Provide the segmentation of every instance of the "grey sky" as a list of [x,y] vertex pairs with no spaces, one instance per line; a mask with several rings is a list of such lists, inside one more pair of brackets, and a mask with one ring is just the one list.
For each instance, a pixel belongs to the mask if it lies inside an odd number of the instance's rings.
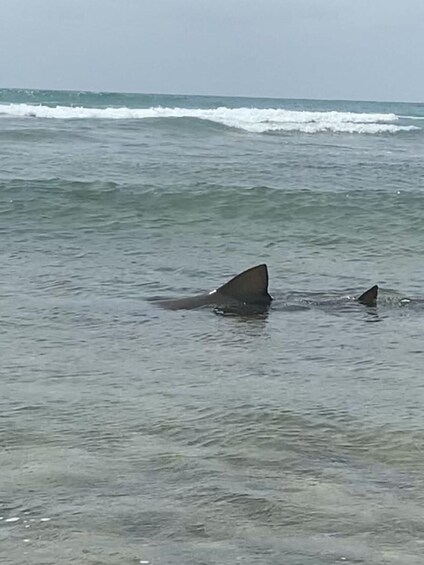
[[424,0],[0,0],[0,87],[14,87],[145,92],[347,99],[424,101]]

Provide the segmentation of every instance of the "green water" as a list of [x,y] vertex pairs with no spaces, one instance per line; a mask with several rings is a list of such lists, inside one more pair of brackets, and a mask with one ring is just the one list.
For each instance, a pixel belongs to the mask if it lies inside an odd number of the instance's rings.
[[[0,90],[0,230],[1,276],[0,483],[0,554],[5,564],[140,563],[232,564],[247,561],[259,564],[322,565],[344,562],[371,565],[422,564],[424,519],[423,470],[424,424],[423,351],[424,308],[423,133],[423,105],[22,91]],[[150,297],[187,295],[214,289],[239,271],[264,261],[268,264],[273,305],[263,316],[220,316],[210,311],[164,312],[149,301]],[[351,299],[376,282],[381,287],[377,309],[359,306]]]

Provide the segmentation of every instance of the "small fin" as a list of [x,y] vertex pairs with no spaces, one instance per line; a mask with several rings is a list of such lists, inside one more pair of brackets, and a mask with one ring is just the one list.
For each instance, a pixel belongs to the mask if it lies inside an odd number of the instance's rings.
[[378,285],[375,285],[369,289],[362,294],[357,300],[358,302],[367,306],[376,306],[377,302],[378,292]]
[[262,264],[251,268],[237,275],[228,282],[216,290],[216,292],[239,301],[249,304],[270,304],[272,298],[268,293],[268,272],[266,264]]

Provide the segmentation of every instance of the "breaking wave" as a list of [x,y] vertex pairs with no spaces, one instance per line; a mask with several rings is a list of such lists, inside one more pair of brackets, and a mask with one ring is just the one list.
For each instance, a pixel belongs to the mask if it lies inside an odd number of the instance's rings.
[[93,108],[85,107],[33,105],[32,104],[0,104],[0,116],[25,117],[56,119],[95,119],[124,120],[192,118],[214,122],[231,128],[235,128],[255,133],[276,132],[292,132],[315,133],[324,132],[361,133],[373,134],[415,130],[421,128],[411,125],[400,125],[396,123],[400,117],[392,113],[364,113],[329,111],[295,111],[272,108],[263,109],[257,108],[236,108],[220,107],[211,109],[163,107],[159,106],[147,108],[110,107],[102,108]]

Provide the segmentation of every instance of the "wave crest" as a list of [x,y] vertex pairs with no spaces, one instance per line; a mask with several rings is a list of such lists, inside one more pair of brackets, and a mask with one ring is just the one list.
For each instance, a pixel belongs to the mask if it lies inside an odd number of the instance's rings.
[[26,117],[56,119],[98,119],[121,120],[136,120],[160,118],[192,118],[214,122],[228,127],[240,129],[254,133],[277,132],[292,132],[315,133],[323,132],[360,133],[376,134],[381,133],[395,133],[399,131],[409,131],[421,128],[411,125],[407,126],[394,124],[400,118],[394,113],[364,113],[329,111],[296,111],[273,108],[262,109],[258,108],[234,108],[222,107],[206,109],[192,108],[153,107],[147,108],[110,107],[100,108],[61,106],[52,107],[44,105],[16,104],[0,104],[0,115],[16,117]]

